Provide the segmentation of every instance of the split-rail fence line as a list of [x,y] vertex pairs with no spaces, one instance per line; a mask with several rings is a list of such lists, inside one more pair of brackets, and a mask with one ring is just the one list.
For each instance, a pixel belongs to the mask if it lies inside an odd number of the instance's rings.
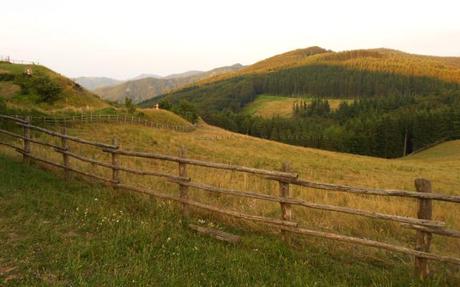
[[[89,124],[98,122],[105,123],[111,123],[134,124],[148,127],[157,128],[169,129],[182,132],[189,132],[195,130],[194,126],[177,125],[157,122],[141,117],[133,115],[125,114],[110,115],[87,113],[80,113],[80,114],[61,116],[30,116],[30,122],[37,125],[46,126],[54,125],[57,126],[66,126],[77,123],[89,123]],[[8,115],[8,116],[21,119],[24,116],[18,115]]]
[[[441,201],[460,204],[460,196],[440,194],[432,192],[431,182],[425,179],[415,179],[416,191],[376,189],[315,182],[299,178],[298,174],[290,171],[287,165],[283,164],[282,171],[276,171],[229,164],[219,163],[187,158],[183,151],[176,156],[145,152],[130,151],[121,149],[119,144],[115,139],[109,144],[83,139],[68,135],[64,127],[61,133],[31,124],[30,117],[21,118],[5,115],[0,115],[1,119],[13,121],[24,130],[22,135],[0,128],[0,133],[23,141],[23,146],[19,147],[7,142],[0,142],[0,145],[10,147],[22,155],[25,162],[35,161],[44,163],[64,170],[66,180],[72,172],[104,182],[116,188],[146,194],[161,199],[180,203],[184,217],[188,217],[190,206],[225,215],[275,226],[281,230],[283,237],[289,233],[325,238],[397,252],[415,257],[415,271],[417,276],[423,279],[429,275],[428,260],[433,260],[460,265],[460,258],[435,254],[430,252],[432,234],[460,238],[460,231],[447,229],[444,222],[433,220],[432,207],[434,201]],[[406,227],[416,230],[414,249],[373,240],[308,229],[300,226],[294,220],[291,207],[293,205],[322,210],[357,215],[377,219],[397,222]],[[290,184],[309,188],[357,194],[410,198],[418,201],[417,218],[382,213],[340,206],[315,203],[291,197],[290,192]],[[222,188],[193,181],[187,174],[187,165],[253,174],[279,183],[279,196]],[[202,203],[188,198],[189,188],[193,188],[218,193],[279,203],[281,210],[281,218],[276,218],[247,214],[236,211]],[[179,186],[180,196],[175,196],[140,187],[122,183],[120,179],[120,172],[143,176],[153,176],[162,178]],[[174,162],[178,164],[178,174],[170,174],[157,171],[141,170],[124,167],[121,163],[121,156]],[[69,148],[69,141],[98,148],[103,152],[111,155],[111,163],[99,161],[72,152]],[[112,171],[112,177],[108,178],[76,169],[70,165],[70,158],[107,168]],[[31,144],[36,144],[52,148],[56,152],[62,155],[62,162],[58,163],[32,154],[31,149]],[[31,137],[32,130],[60,139],[60,145],[40,141]]]

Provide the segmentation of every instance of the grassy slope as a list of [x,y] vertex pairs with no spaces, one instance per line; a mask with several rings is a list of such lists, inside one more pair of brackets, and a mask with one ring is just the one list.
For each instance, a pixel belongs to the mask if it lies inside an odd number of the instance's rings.
[[[282,161],[288,161],[294,170],[303,178],[326,182],[348,184],[360,186],[414,190],[414,178],[424,177],[433,181],[434,192],[457,194],[460,183],[460,161],[425,161],[405,159],[391,160],[332,152],[293,146],[233,133],[214,127],[203,124],[194,131],[187,133],[129,125],[116,125],[95,124],[90,126],[84,125],[70,128],[68,133],[108,143],[115,134],[125,149],[157,152],[175,155],[181,146],[187,147],[189,157],[270,169],[279,169]],[[381,222],[376,225],[376,221],[337,214],[298,210],[298,218],[306,219],[306,224],[332,230],[345,231],[350,234],[394,241],[412,242],[413,233],[394,225]],[[396,198],[363,197],[346,194],[318,191],[293,187],[293,195],[315,201],[409,216],[415,216],[416,209],[413,201]],[[215,171],[211,172],[203,168],[191,168],[189,172],[197,181],[238,189],[277,194],[277,186],[252,177],[244,177],[238,174]],[[275,205],[264,205],[257,201],[244,204],[233,200],[224,202],[228,207],[264,215],[275,216],[279,210]],[[131,167],[160,170],[177,174],[177,167],[171,164],[137,159],[130,161],[124,159],[124,164]],[[447,221],[449,227],[460,228],[460,223],[456,219],[460,214],[460,210],[451,210],[447,212],[445,208],[448,204],[435,204],[435,218]],[[139,182],[137,178],[126,176],[126,180],[160,188],[174,192],[176,187],[155,181]],[[96,159],[109,161],[108,156],[78,145],[77,151],[82,152],[89,156],[94,155]],[[460,250],[460,242],[456,241],[449,242],[438,245],[440,251]],[[38,154],[42,152],[61,160],[59,156],[39,147],[33,147]],[[110,175],[109,171],[91,166],[81,165],[81,167]],[[438,236],[434,244],[442,243]],[[199,198],[208,201],[214,198]]]
[[[243,235],[243,242],[236,247],[198,235],[182,226],[178,213],[169,204],[151,201],[144,197],[130,195],[97,186],[74,181],[67,183],[47,172],[15,162],[2,156],[0,160],[0,258],[0,285],[5,286],[197,286],[407,286],[419,286],[407,274],[411,272],[408,266],[399,264],[387,264],[377,260],[369,263],[356,262],[348,254],[335,251],[332,257],[326,248],[312,246],[305,249],[290,248],[276,237],[234,229],[233,232]],[[438,273],[438,277],[430,282],[429,286],[444,286],[451,283],[443,273]]]
[[31,67],[33,72],[37,73],[42,73],[48,76],[52,80],[57,82],[62,88],[62,98],[52,104],[42,103],[37,104],[31,97],[22,95],[20,91],[20,87],[11,82],[0,82],[0,96],[7,98],[7,106],[12,109],[27,110],[36,110],[44,112],[67,111],[77,111],[93,109],[99,109],[108,107],[109,105],[94,94],[85,90],[78,86],[71,80],[43,66],[38,65],[28,66],[30,65],[13,64],[2,62],[0,64],[0,73],[21,74],[25,71],[26,67]]
[[[302,100],[308,102],[312,99],[310,98],[288,97],[268,95],[261,95],[256,98],[256,100],[244,107],[243,113],[260,116],[266,118],[270,118],[274,116],[287,117],[292,117],[293,113],[293,106],[295,102]],[[328,99],[330,106],[332,110],[337,109],[341,102],[346,101],[350,101],[352,100],[336,99]]]
[[176,114],[166,110],[164,110],[158,109],[160,110],[152,109],[139,109],[138,111],[144,115],[148,119],[157,123],[161,124],[165,124],[175,126],[180,126],[186,128],[192,127],[192,124]]
[[[115,134],[125,149],[151,151],[175,155],[180,146],[186,146],[189,157],[270,169],[279,168],[281,161],[289,161],[292,167],[303,178],[326,182],[350,184],[362,186],[413,190],[413,178],[424,177],[432,180],[435,193],[458,194],[460,183],[460,161],[449,160],[460,155],[460,150],[456,150],[445,160],[402,159],[390,160],[302,148],[232,133],[202,124],[195,132],[183,133],[166,130],[132,126],[95,124],[90,126],[71,127],[68,133],[85,138],[108,142]],[[374,285],[407,285],[409,282],[396,283],[404,277],[408,278],[412,266],[407,257],[346,244],[338,244],[324,240],[306,239],[307,243],[297,242],[295,249],[301,250],[314,245],[317,251],[308,249],[303,255],[330,250],[320,258],[308,256],[303,258],[311,263],[303,275],[292,275],[313,282],[319,279],[319,285],[339,281],[346,285],[371,285],[371,280],[382,280]],[[414,233],[395,224],[341,214],[294,208],[294,216],[304,226],[412,246],[414,238]],[[414,201],[395,198],[366,197],[292,187],[292,195],[311,201],[353,207],[387,213],[414,216],[416,211]],[[278,194],[277,184],[270,184],[258,178],[220,171],[209,172],[209,169],[190,167],[189,174],[196,181],[231,188],[273,194]],[[192,190],[192,198],[248,213],[279,217],[279,207],[275,204],[262,203],[255,200],[241,200],[226,196],[218,196]],[[449,228],[460,229],[458,219],[460,211],[448,204],[435,203],[433,218],[446,221]],[[122,158],[122,164],[131,167],[177,173],[177,165],[154,161]],[[155,179],[146,179],[122,174],[122,182],[152,187],[158,191],[176,194],[177,187]],[[460,245],[457,239],[447,240],[435,235],[433,242],[433,250],[442,254],[459,256]],[[276,243],[270,243],[262,255],[264,262],[248,262],[236,257],[231,257],[235,265],[245,266],[241,271],[249,268],[245,265],[270,264],[274,259],[270,257],[270,248],[282,248]],[[373,264],[377,264],[381,274],[377,276],[372,272],[368,275],[380,279],[371,279],[345,262],[332,263],[328,260],[341,260],[347,256],[356,266],[367,265],[365,269],[374,270]],[[269,285],[276,285],[276,277],[261,273],[249,279],[238,271],[242,279],[234,284],[259,280]],[[444,265],[433,265],[436,272],[450,282],[457,282],[454,269]],[[108,156],[84,147],[71,146],[72,150],[100,160],[110,161]],[[229,225],[239,229],[248,227],[232,219],[197,213],[211,220]],[[72,160],[71,165],[110,177],[110,171]],[[90,259],[102,257],[107,260],[104,247],[99,245],[101,241],[107,242],[111,237],[99,234],[94,243],[105,254],[91,253]],[[34,145],[33,150],[35,154],[47,157],[52,156],[59,161],[61,157]],[[322,279],[303,277],[312,275],[309,270],[320,268],[315,271]],[[261,226],[248,225],[252,229],[264,231],[266,238],[271,238]],[[226,270],[230,267],[219,261],[218,270]],[[209,261],[221,257],[214,249],[215,257],[207,254]],[[129,208],[133,210],[142,209],[137,201]],[[253,246],[241,250],[243,254],[258,247]],[[178,270],[175,276],[183,271],[182,267],[172,266],[173,270]],[[98,268],[91,276],[103,276]],[[346,271],[334,270],[336,265],[344,267]],[[235,283],[226,277],[220,282]],[[268,269],[270,273],[280,274],[276,269]],[[112,264],[119,266],[119,256]],[[269,268],[283,268],[275,263]],[[316,260],[329,261],[325,266]],[[139,255],[143,261],[148,255]],[[122,237],[134,231],[128,230]],[[113,210],[107,207],[108,215]],[[86,266],[87,260],[79,266]],[[143,267],[136,267],[139,273]],[[122,244],[122,240],[112,239]],[[225,276],[220,273],[216,278]],[[116,266],[109,270],[118,270]],[[128,276],[122,272],[119,276]],[[2,154],[7,150],[1,148]],[[73,274],[73,269],[67,275]]]
[[460,140],[453,140],[455,141],[450,141],[442,143],[428,149],[412,155],[407,156],[404,160],[417,161],[428,161],[432,163],[441,163],[445,165],[448,164],[457,165],[460,161]]

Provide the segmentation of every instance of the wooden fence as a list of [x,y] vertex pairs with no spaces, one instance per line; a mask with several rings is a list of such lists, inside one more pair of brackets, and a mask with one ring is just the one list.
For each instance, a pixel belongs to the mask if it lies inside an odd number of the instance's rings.
[[[159,199],[168,200],[180,203],[184,216],[188,218],[190,206],[225,215],[246,220],[254,221],[279,228],[284,236],[291,233],[324,238],[398,252],[415,257],[415,270],[418,277],[424,278],[429,274],[428,260],[435,260],[460,265],[460,258],[435,254],[430,252],[432,234],[460,238],[460,232],[446,228],[444,222],[432,220],[432,206],[434,201],[442,201],[460,204],[460,196],[448,195],[433,193],[430,181],[423,179],[415,179],[416,191],[377,189],[366,188],[315,182],[299,178],[298,174],[290,171],[288,165],[283,165],[282,171],[275,171],[187,158],[183,152],[176,156],[153,153],[123,150],[115,139],[111,144],[92,141],[68,135],[64,127],[61,133],[31,124],[29,117],[24,119],[0,114],[0,118],[13,121],[23,129],[23,135],[0,129],[0,133],[23,141],[23,147],[18,147],[5,141],[0,144],[11,148],[21,154],[25,162],[34,161],[44,163],[64,170],[66,178],[72,172],[104,182],[116,188],[150,195]],[[414,243],[414,249],[378,241],[309,229],[302,227],[294,219],[291,209],[293,205],[313,209],[336,212],[395,222],[416,231]],[[290,193],[290,185],[295,185],[322,190],[331,190],[339,192],[380,196],[411,198],[418,201],[418,209],[417,218],[394,215],[346,207],[309,202],[302,199],[293,198]],[[212,186],[207,184],[193,181],[188,175],[187,166],[195,166],[253,174],[279,183],[279,196],[275,196],[254,192],[235,190]],[[193,188],[216,193],[280,203],[281,217],[276,218],[247,214],[199,202],[189,198],[189,188]],[[175,196],[123,183],[120,179],[120,171],[135,175],[160,177],[179,186],[180,196]],[[132,157],[173,162],[178,164],[178,174],[171,174],[149,170],[139,170],[123,166],[121,157]],[[103,152],[111,155],[111,163],[104,162],[89,158],[71,151],[68,144],[69,141],[98,148]],[[76,169],[70,165],[69,157],[75,159],[112,170],[112,176],[108,178]],[[62,162],[57,162],[31,154],[31,144],[36,144],[52,148],[56,152],[62,155]],[[32,130],[60,139],[60,145],[43,142],[31,137]]]
[[[133,124],[142,125],[148,127],[169,129],[182,132],[190,132],[194,130],[194,126],[177,125],[165,123],[160,123],[141,117],[127,114],[123,115],[108,115],[88,113],[82,113],[69,116],[30,116],[29,118],[31,123],[42,126],[47,126],[51,125],[60,126],[66,126],[77,123],[93,123],[97,122],[106,123],[114,123]],[[19,115],[7,115],[10,117],[22,119],[23,117]]]
[[13,59],[9,56],[1,56],[0,54],[0,62],[5,62],[15,64],[33,65],[37,65],[39,64],[38,61],[33,61],[21,60]]

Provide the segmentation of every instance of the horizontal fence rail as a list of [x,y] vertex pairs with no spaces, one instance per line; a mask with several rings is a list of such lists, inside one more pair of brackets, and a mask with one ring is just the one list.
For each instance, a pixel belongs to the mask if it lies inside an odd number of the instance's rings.
[[227,164],[210,162],[182,157],[178,157],[174,156],[152,153],[138,152],[122,150],[116,150],[106,149],[103,151],[111,152],[126,156],[138,157],[170,161],[180,163],[212,168],[250,173],[259,175],[270,176],[276,178],[291,179],[289,178],[295,179],[298,175],[294,173],[282,172],[253,168]]
[[430,193],[423,193],[410,191],[398,190],[374,189],[333,184],[321,183],[298,179],[291,182],[293,184],[316,189],[329,190],[333,191],[354,193],[361,194],[371,195],[390,196],[409,197],[411,198],[428,199],[458,203],[460,203],[460,196],[456,196],[440,194]]
[[[277,227],[285,239],[289,233],[323,238],[340,241],[398,252],[415,257],[415,269],[418,276],[423,279],[429,274],[427,260],[436,260],[460,265],[460,258],[437,255],[430,252],[431,238],[433,234],[450,237],[460,238],[460,231],[448,229],[443,221],[432,220],[432,205],[434,201],[442,201],[456,204],[460,202],[460,196],[432,193],[430,181],[419,179],[415,180],[416,191],[377,189],[309,181],[301,178],[286,165],[279,171],[256,168],[187,158],[184,149],[176,156],[154,153],[123,150],[115,139],[110,144],[87,140],[68,135],[65,127],[58,132],[31,124],[30,116],[23,119],[8,115],[0,115],[1,119],[15,122],[15,127],[24,129],[22,134],[0,128],[0,134],[16,139],[23,146],[21,147],[9,142],[0,141],[0,145],[13,149],[23,156],[24,162],[36,161],[64,170],[67,179],[70,172],[101,181],[115,188],[149,195],[156,198],[180,203],[184,217],[189,217],[189,206],[236,218],[253,221]],[[292,219],[292,205],[313,209],[354,215],[399,223],[403,227],[415,230],[415,249],[367,239],[309,229],[301,226]],[[334,205],[315,203],[291,197],[289,189],[290,184],[313,189],[350,193],[360,195],[369,195],[407,198],[416,200],[419,204],[416,217],[401,216]],[[276,196],[250,191],[243,191],[214,186],[204,183],[194,182],[187,172],[187,166],[194,166],[245,173],[259,176],[264,179],[278,182],[280,194]],[[248,214],[203,203],[189,198],[189,188],[238,197],[278,203],[281,209],[281,217],[277,218]],[[161,193],[142,186],[136,186],[121,182],[120,172],[127,173],[138,176],[151,176],[166,180],[166,182],[177,184],[180,192],[179,196]],[[122,165],[122,157],[131,157],[173,162],[178,164],[178,174],[171,174],[159,171],[141,170]],[[68,141],[98,148],[102,152],[111,156],[111,163],[90,158],[70,150]],[[98,175],[77,169],[70,165],[70,158],[112,170],[111,178]],[[32,155],[30,143],[49,147],[54,152],[62,156],[62,162],[58,163],[52,160]],[[48,143],[32,138],[31,130],[59,139],[60,145]]]
[[[73,123],[94,123],[98,122],[105,123],[113,123],[134,124],[148,127],[157,128],[169,129],[181,132],[190,132],[196,129],[194,126],[177,125],[165,123],[159,123],[139,116],[129,115],[107,115],[88,113],[77,114],[79,115],[67,116],[56,116],[52,117],[38,116],[30,116],[30,123],[39,124],[44,126],[51,125],[67,126]],[[2,115],[2,118],[15,120],[16,119],[24,124],[25,122],[20,115]]]

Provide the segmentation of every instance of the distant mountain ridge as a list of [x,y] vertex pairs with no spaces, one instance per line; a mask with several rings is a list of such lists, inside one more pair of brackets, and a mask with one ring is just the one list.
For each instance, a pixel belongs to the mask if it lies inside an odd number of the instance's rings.
[[[127,80],[128,81],[139,80],[147,78],[162,78],[162,76],[155,74],[141,74],[137,76]],[[127,81],[123,81],[121,82],[125,82]]]
[[105,77],[79,77],[71,79],[81,86],[88,90],[93,91],[98,88],[106,87],[109,86],[113,86],[122,83],[123,81],[111,78]]
[[133,102],[138,103],[143,101],[186,86],[207,78],[216,76],[227,73],[238,71],[244,67],[240,64],[235,64],[233,65],[216,68],[209,71],[190,71],[182,73],[169,75],[165,77],[147,77],[140,79],[127,81],[113,86],[99,88],[93,91],[104,99],[114,102],[122,102],[125,98],[129,98],[133,100]]

